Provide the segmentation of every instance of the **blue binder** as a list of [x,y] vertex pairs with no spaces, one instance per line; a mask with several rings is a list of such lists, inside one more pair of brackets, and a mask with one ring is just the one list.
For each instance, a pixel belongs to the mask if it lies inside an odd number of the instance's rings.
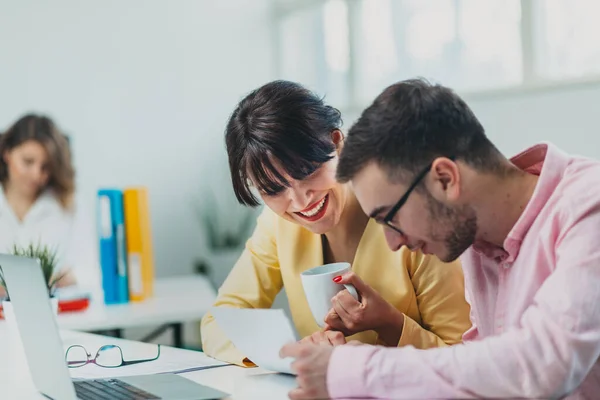
[[127,270],[125,233],[123,203],[123,194],[121,190],[115,189],[102,189],[98,191],[98,221],[99,247],[102,281],[102,285],[104,293],[104,302],[107,304],[114,304],[125,303],[129,301]]

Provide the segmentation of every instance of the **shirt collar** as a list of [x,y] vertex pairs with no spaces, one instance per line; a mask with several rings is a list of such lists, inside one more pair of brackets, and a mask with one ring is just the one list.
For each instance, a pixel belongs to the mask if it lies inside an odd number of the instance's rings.
[[514,261],[518,255],[521,244],[528,231],[554,191],[560,181],[569,161],[568,156],[554,145],[549,143],[541,143],[527,149],[511,158],[511,162],[520,169],[539,176],[537,183],[532,196],[521,215],[507,236],[502,248],[483,242],[475,243],[473,248],[490,258],[508,265]]
[[[54,193],[51,189],[45,189],[38,197],[27,214],[26,219],[32,218],[32,217],[36,218],[47,213],[62,209]],[[7,208],[11,206],[7,202],[2,185],[0,185],[0,216],[4,212],[13,212]]]
[[55,213],[61,211],[61,207],[56,197],[51,189],[46,189],[40,194],[26,216],[26,219],[37,219],[46,215]]

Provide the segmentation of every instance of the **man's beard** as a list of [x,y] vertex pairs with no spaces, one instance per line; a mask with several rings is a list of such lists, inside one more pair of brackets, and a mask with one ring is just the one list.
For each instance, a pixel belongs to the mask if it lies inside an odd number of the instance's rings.
[[[477,218],[473,209],[466,205],[459,208],[451,208],[438,201],[429,193],[427,193],[428,204],[430,237],[434,238],[434,240],[443,242],[446,248],[447,254],[438,258],[445,262],[450,262],[455,260],[471,246],[475,240],[477,229]],[[435,234],[434,229],[438,232],[449,232],[443,235]]]

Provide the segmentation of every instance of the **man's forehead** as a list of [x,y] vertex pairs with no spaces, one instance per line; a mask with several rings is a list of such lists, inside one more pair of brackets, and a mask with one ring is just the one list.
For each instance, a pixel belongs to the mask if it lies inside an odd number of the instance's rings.
[[352,187],[363,210],[368,215],[379,208],[392,205],[398,200],[396,197],[400,196],[402,191],[402,185],[391,183],[388,178],[387,172],[378,165],[374,163],[370,163],[357,174],[351,182]]
[[370,163],[357,173],[355,177],[351,180],[354,187],[360,190],[363,188],[370,188],[368,189],[377,188],[382,189],[391,187],[396,185],[389,181],[387,171],[374,162]]

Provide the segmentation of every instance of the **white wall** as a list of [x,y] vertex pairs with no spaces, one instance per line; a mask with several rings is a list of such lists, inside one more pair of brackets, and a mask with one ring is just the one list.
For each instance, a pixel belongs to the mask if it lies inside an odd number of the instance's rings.
[[565,86],[553,89],[486,97],[465,97],[468,102],[485,127],[489,136],[505,155],[510,156],[515,155],[526,147],[541,141],[550,141],[568,152],[600,159],[600,122],[598,118],[600,102],[600,82],[583,85]]
[[[600,104],[600,81],[586,84],[568,85],[536,90],[515,90],[481,95],[465,94],[463,97],[483,124],[488,136],[507,157],[515,155],[529,146],[542,141],[550,141],[567,152],[600,159],[600,121],[598,117]],[[360,115],[362,109],[343,112],[344,120],[344,129],[346,133]]]
[[[221,186],[217,193],[231,193],[223,137],[225,123],[235,104],[245,93],[272,78],[273,70],[268,0],[189,0],[99,1],[62,0],[57,2],[0,0],[0,130],[4,129],[25,111],[47,112],[71,136],[80,195],[92,213],[95,206],[94,194],[99,186],[145,185],[149,188],[155,258],[157,275],[182,274],[191,271],[193,260],[204,252],[202,232],[193,214],[191,203],[205,185]],[[228,196],[222,205],[231,216],[236,214],[226,208],[237,204]]]

